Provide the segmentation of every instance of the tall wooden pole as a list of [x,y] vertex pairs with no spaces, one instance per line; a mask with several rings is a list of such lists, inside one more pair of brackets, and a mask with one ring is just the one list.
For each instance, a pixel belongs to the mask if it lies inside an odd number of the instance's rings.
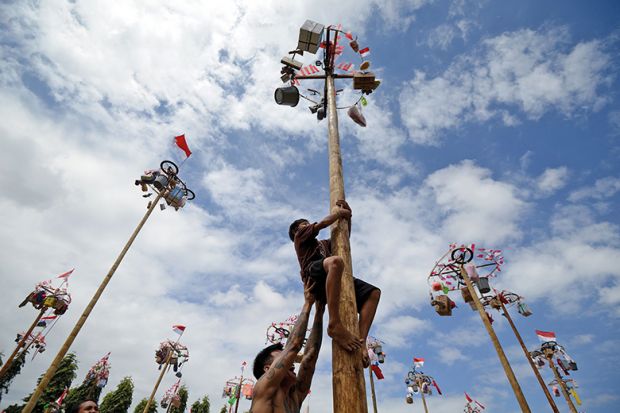
[[238,407],[240,399],[241,393],[241,387],[243,383],[243,376],[244,366],[242,366],[241,375],[240,379],[239,384],[237,387],[236,395],[235,412],[236,413],[238,412]]
[[176,351],[174,347],[168,353],[165,363],[151,393],[143,411],[143,413],[147,413],[152,402],[154,398],[160,384],[165,374],[169,368],[172,353]]
[[418,388],[420,392],[422,398],[424,410],[425,410],[425,413],[428,413],[428,410],[425,398],[424,392],[422,388],[422,384],[423,384],[421,380],[418,380]]
[[[366,351],[365,346],[356,352],[349,352],[332,341],[333,408],[333,413],[367,413],[367,404],[361,351]],[[358,321],[352,274],[352,264],[348,230],[348,226],[345,220],[338,220],[331,228],[331,242],[333,254],[341,257],[344,261],[344,269],[341,281],[340,314],[344,328],[358,337]],[[326,68],[326,90],[329,144],[330,212],[336,205],[336,201],[345,200],[344,184],[340,146],[334,80],[330,68]]]
[[23,347],[26,340],[31,334],[33,330],[36,326],[48,308],[43,307],[27,331],[19,341],[11,355],[8,357],[0,370],[0,379],[4,376],[11,366],[19,350]]
[[59,365],[82,328],[93,309],[124,257],[140,231],[157,205],[164,192],[164,190],[158,194],[132,234],[124,247],[88,304],[50,366],[21,413],[31,413],[43,391],[47,386],[58,368]]
[[503,368],[515,395],[523,413],[531,413],[531,411],[509,362],[501,346],[488,317],[483,307],[471,281],[463,265],[461,265],[460,270],[461,274],[478,310],[483,323],[489,335],[497,353]]
[[555,365],[554,364],[552,358],[553,354],[551,352],[551,356],[547,355],[548,362],[550,367],[554,374],[557,382],[560,387],[564,397],[568,405],[571,412],[574,413],[578,413],[571,399],[567,389],[564,382],[560,376]]
[[548,401],[550,406],[555,413],[559,413],[559,410],[552,397],[538,369],[534,363],[531,357],[529,352],[526,347],[524,342],[513,321],[507,309],[501,299],[498,296],[497,299],[499,301],[504,315],[508,321],[524,353],[526,358],[534,373]]
[[369,372],[369,379],[371,387],[371,395],[373,406],[373,411],[374,413],[378,413],[377,406],[377,404],[375,392],[374,380],[372,370],[369,366],[368,370]]

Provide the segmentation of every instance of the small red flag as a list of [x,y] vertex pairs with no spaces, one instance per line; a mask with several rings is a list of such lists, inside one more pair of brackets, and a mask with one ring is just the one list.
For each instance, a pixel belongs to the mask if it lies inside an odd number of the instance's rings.
[[379,366],[374,364],[370,366],[372,367],[371,368],[378,380],[384,379],[384,376]]
[[178,147],[184,151],[187,157],[189,157],[192,153],[189,148],[186,141],[185,134],[174,137],[175,141],[175,142]]

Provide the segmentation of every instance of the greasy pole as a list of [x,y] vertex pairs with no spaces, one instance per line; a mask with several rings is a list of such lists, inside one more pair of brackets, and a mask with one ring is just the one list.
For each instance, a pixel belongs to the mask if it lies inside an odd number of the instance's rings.
[[157,380],[152,391],[143,411],[143,413],[147,413],[154,398],[160,384],[165,374],[169,368],[171,356],[176,351],[174,348],[169,350],[165,363]]
[[140,231],[157,205],[163,194],[161,191],[154,200],[134,231],[92,298],[85,309],[74,327],[43,377],[21,413],[31,413],[43,391],[48,385],[56,370],[88,318],[93,309],[124,257]]
[[551,368],[560,387],[564,397],[568,405],[571,412],[574,413],[578,413],[571,399],[567,389],[564,382],[560,376],[558,371],[552,360],[552,354],[551,356],[547,356],[550,368]]
[[[332,341],[333,408],[333,413],[367,413],[367,401],[361,351],[366,351],[365,346],[354,352],[348,352]],[[339,220],[331,226],[331,242],[333,254],[341,257],[344,262],[344,269],[341,281],[340,313],[343,326],[354,335],[359,336],[357,314],[352,275],[352,264],[349,241],[348,226],[346,220]],[[326,68],[326,90],[329,144],[330,214],[332,209],[336,207],[336,202],[345,199],[344,183],[340,148],[334,79],[330,70]]]
[[555,413],[559,413],[559,410],[552,397],[540,373],[534,363],[531,357],[529,352],[526,347],[507,309],[501,299],[500,300],[498,296],[497,299],[499,301],[504,315],[508,321],[526,357],[548,401],[550,406]]
[[239,384],[237,387],[236,396],[235,410],[233,411],[236,413],[238,412],[238,408],[241,394],[241,387],[243,383],[243,374],[244,368],[242,367],[241,375],[240,379]]
[[472,297],[477,308],[483,323],[489,335],[497,353],[503,368],[515,395],[523,413],[531,413],[531,411],[509,362],[493,329],[486,313],[475,290],[471,280],[468,275],[463,265],[460,265],[460,271],[461,275]]
[[18,343],[15,348],[11,355],[8,357],[0,370],[0,379],[6,374],[20,349],[24,346],[25,342],[32,332],[48,308],[43,307],[36,318],[27,331]]
[[424,393],[422,390],[422,382],[420,379],[418,382],[418,388],[420,392],[422,398],[424,410],[425,410],[425,413],[428,413],[428,410],[426,402]]
[[372,370],[370,365],[368,369],[369,373],[369,378],[371,390],[371,395],[373,406],[373,411],[374,413],[378,413],[377,407],[377,403],[376,399],[374,382]]

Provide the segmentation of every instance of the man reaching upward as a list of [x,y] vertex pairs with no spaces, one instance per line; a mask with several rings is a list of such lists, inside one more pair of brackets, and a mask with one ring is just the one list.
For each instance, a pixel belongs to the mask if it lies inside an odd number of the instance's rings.
[[254,361],[253,372],[257,380],[254,387],[252,405],[250,409],[250,413],[299,413],[301,406],[309,391],[321,345],[325,304],[316,301],[314,323],[306,345],[304,355],[300,364],[299,373],[295,374],[294,361],[304,342],[311,308],[315,301],[314,297],[311,291],[314,286],[313,281],[307,280],[304,284],[304,305],[292,332],[285,346],[280,343],[269,346],[259,352]]
[[341,289],[341,279],[344,269],[344,260],[340,257],[332,254],[331,244],[330,240],[316,240],[320,230],[328,227],[339,219],[345,219],[348,224],[349,237],[351,230],[351,208],[345,200],[337,201],[337,206],[332,213],[318,222],[311,223],[305,218],[294,221],[289,228],[289,236],[294,245],[301,271],[301,278],[305,282],[309,279],[313,280],[314,284],[312,291],[317,302],[326,302],[329,313],[329,320],[327,332],[340,346],[348,351],[356,351],[363,348],[362,352],[363,366],[367,368],[370,362],[365,346],[367,337],[375,315],[381,294],[378,288],[357,278],[353,278],[357,311],[359,315],[359,338],[345,328],[341,321],[339,308]]

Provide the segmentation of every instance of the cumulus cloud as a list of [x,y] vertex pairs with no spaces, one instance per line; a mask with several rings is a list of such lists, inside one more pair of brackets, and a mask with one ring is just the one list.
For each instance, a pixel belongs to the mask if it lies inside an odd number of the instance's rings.
[[609,57],[602,42],[595,40],[570,45],[567,29],[561,28],[537,30],[525,29],[500,35],[483,41],[476,51],[460,56],[441,74],[432,78],[420,71],[416,71],[413,79],[406,84],[400,96],[401,117],[413,141],[420,144],[437,145],[446,130],[455,129],[468,122],[484,122],[497,117],[509,126],[517,121],[511,113],[516,111],[529,119],[537,119],[553,109],[568,117],[583,111],[597,111],[605,104],[606,98],[600,91],[608,82]]
[[537,179],[536,185],[538,190],[544,195],[550,194],[560,189],[566,185],[566,181],[568,177],[568,169],[565,167],[561,167],[557,168],[549,168],[544,171]]
[[588,199],[599,200],[597,201],[608,199],[614,196],[620,189],[620,178],[610,176],[596,180],[593,186],[588,186],[572,191],[568,199],[573,202],[583,201]]

